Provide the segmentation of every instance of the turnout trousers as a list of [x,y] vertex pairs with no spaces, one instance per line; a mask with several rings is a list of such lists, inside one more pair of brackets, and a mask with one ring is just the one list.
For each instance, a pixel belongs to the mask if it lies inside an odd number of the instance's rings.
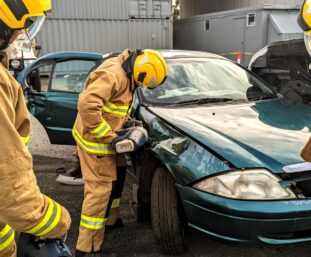
[[113,203],[111,195],[114,187],[115,187],[117,178],[117,161],[116,155],[96,156],[85,151],[78,145],[78,156],[79,156],[84,184],[84,199],[82,207],[79,234],[76,249],[82,252],[95,252],[100,250],[103,242],[105,226],[109,216],[109,211]]

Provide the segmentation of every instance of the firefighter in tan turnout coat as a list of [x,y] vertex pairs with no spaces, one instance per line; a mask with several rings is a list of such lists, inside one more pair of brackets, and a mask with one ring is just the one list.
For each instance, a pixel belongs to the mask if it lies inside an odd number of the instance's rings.
[[116,153],[113,145],[121,139],[116,133],[128,119],[133,100],[134,89],[138,84],[150,89],[157,87],[165,80],[167,73],[167,69],[166,64],[162,56],[158,52],[147,49],[134,51],[126,50],[117,57],[113,57],[107,60],[92,73],[90,75],[85,84],[84,90],[80,95],[78,103],[78,113],[73,130],[73,135],[77,143],[84,184],[84,200],[82,209],[79,234],[77,246],[76,256],[105,256],[100,251],[103,240],[104,228],[108,217],[111,204],[115,204],[110,197],[114,185],[117,179],[116,167],[117,163]]
[[[2,51],[0,55],[1,62],[0,67],[0,139],[0,172],[1,176],[0,185],[0,257],[11,257],[16,256],[15,231],[28,233],[34,235],[46,238],[55,238],[64,236],[69,228],[71,220],[67,210],[48,197],[43,195],[38,188],[32,165],[32,158],[26,146],[29,140],[30,126],[30,122],[26,105],[21,86],[16,82],[7,69],[8,61],[5,51],[8,47],[17,37],[27,25],[28,22],[34,26],[29,28],[29,37],[33,37],[37,32],[35,28],[40,28],[44,19],[45,13],[51,9],[51,4],[50,0],[13,1],[5,0],[0,0],[0,51]],[[31,17],[31,21],[27,20]]]
[[[310,56],[311,56],[311,0],[305,0],[298,17],[298,22],[300,26],[303,30],[304,31],[304,35],[305,45]],[[307,161],[311,163],[311,137],[310,139],[303,149],[301,153],[302,158]]]

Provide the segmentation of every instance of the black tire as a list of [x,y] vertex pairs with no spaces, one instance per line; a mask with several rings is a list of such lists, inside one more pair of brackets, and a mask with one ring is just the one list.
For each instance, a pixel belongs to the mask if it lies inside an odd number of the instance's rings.
[[187,248],[185,217],[184,216],[182,207],[175,187],[174,180],[169,172],[164,167],[156,168],[152,181],[151,194],[151,217],[153,233],[155,238],[160,244],[166,254],[179,254],[185,252]]

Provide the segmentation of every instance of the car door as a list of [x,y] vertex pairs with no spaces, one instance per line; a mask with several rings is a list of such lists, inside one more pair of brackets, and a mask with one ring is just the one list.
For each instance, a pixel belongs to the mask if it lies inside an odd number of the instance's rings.
[[71,134],[71,130],[75,120],[77,112],[77,108],[78,94],[82,91],[84,83],[89,73],[95,68],[99,61],[98,59],[72,59],[68,59],[54,60],[38,64],[26,77],[26,81],[30,89],[28,93],[28,103],[29,111],[38,119],[45,129],[52,144],[56,144],[73,145],[75,142]]

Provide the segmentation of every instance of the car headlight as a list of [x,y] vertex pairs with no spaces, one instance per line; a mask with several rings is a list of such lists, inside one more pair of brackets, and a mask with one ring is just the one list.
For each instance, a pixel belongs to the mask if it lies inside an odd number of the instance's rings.
[[12,68],[16,69],[20,68],[21,64],[21,61],[16,59],[17,60],[12,60],[11,63]]
[[230,198],[238,199],[257,200],[264,200],[287,199],[293,199],[297,198],[293,192],[289,189],[282,187],[279,182],[280,180],[274,175],[266,170],[258,169],[254,170],[236,171],[212,177],[199,182],[193,186],[195,188],[199,190],[218,195]]

